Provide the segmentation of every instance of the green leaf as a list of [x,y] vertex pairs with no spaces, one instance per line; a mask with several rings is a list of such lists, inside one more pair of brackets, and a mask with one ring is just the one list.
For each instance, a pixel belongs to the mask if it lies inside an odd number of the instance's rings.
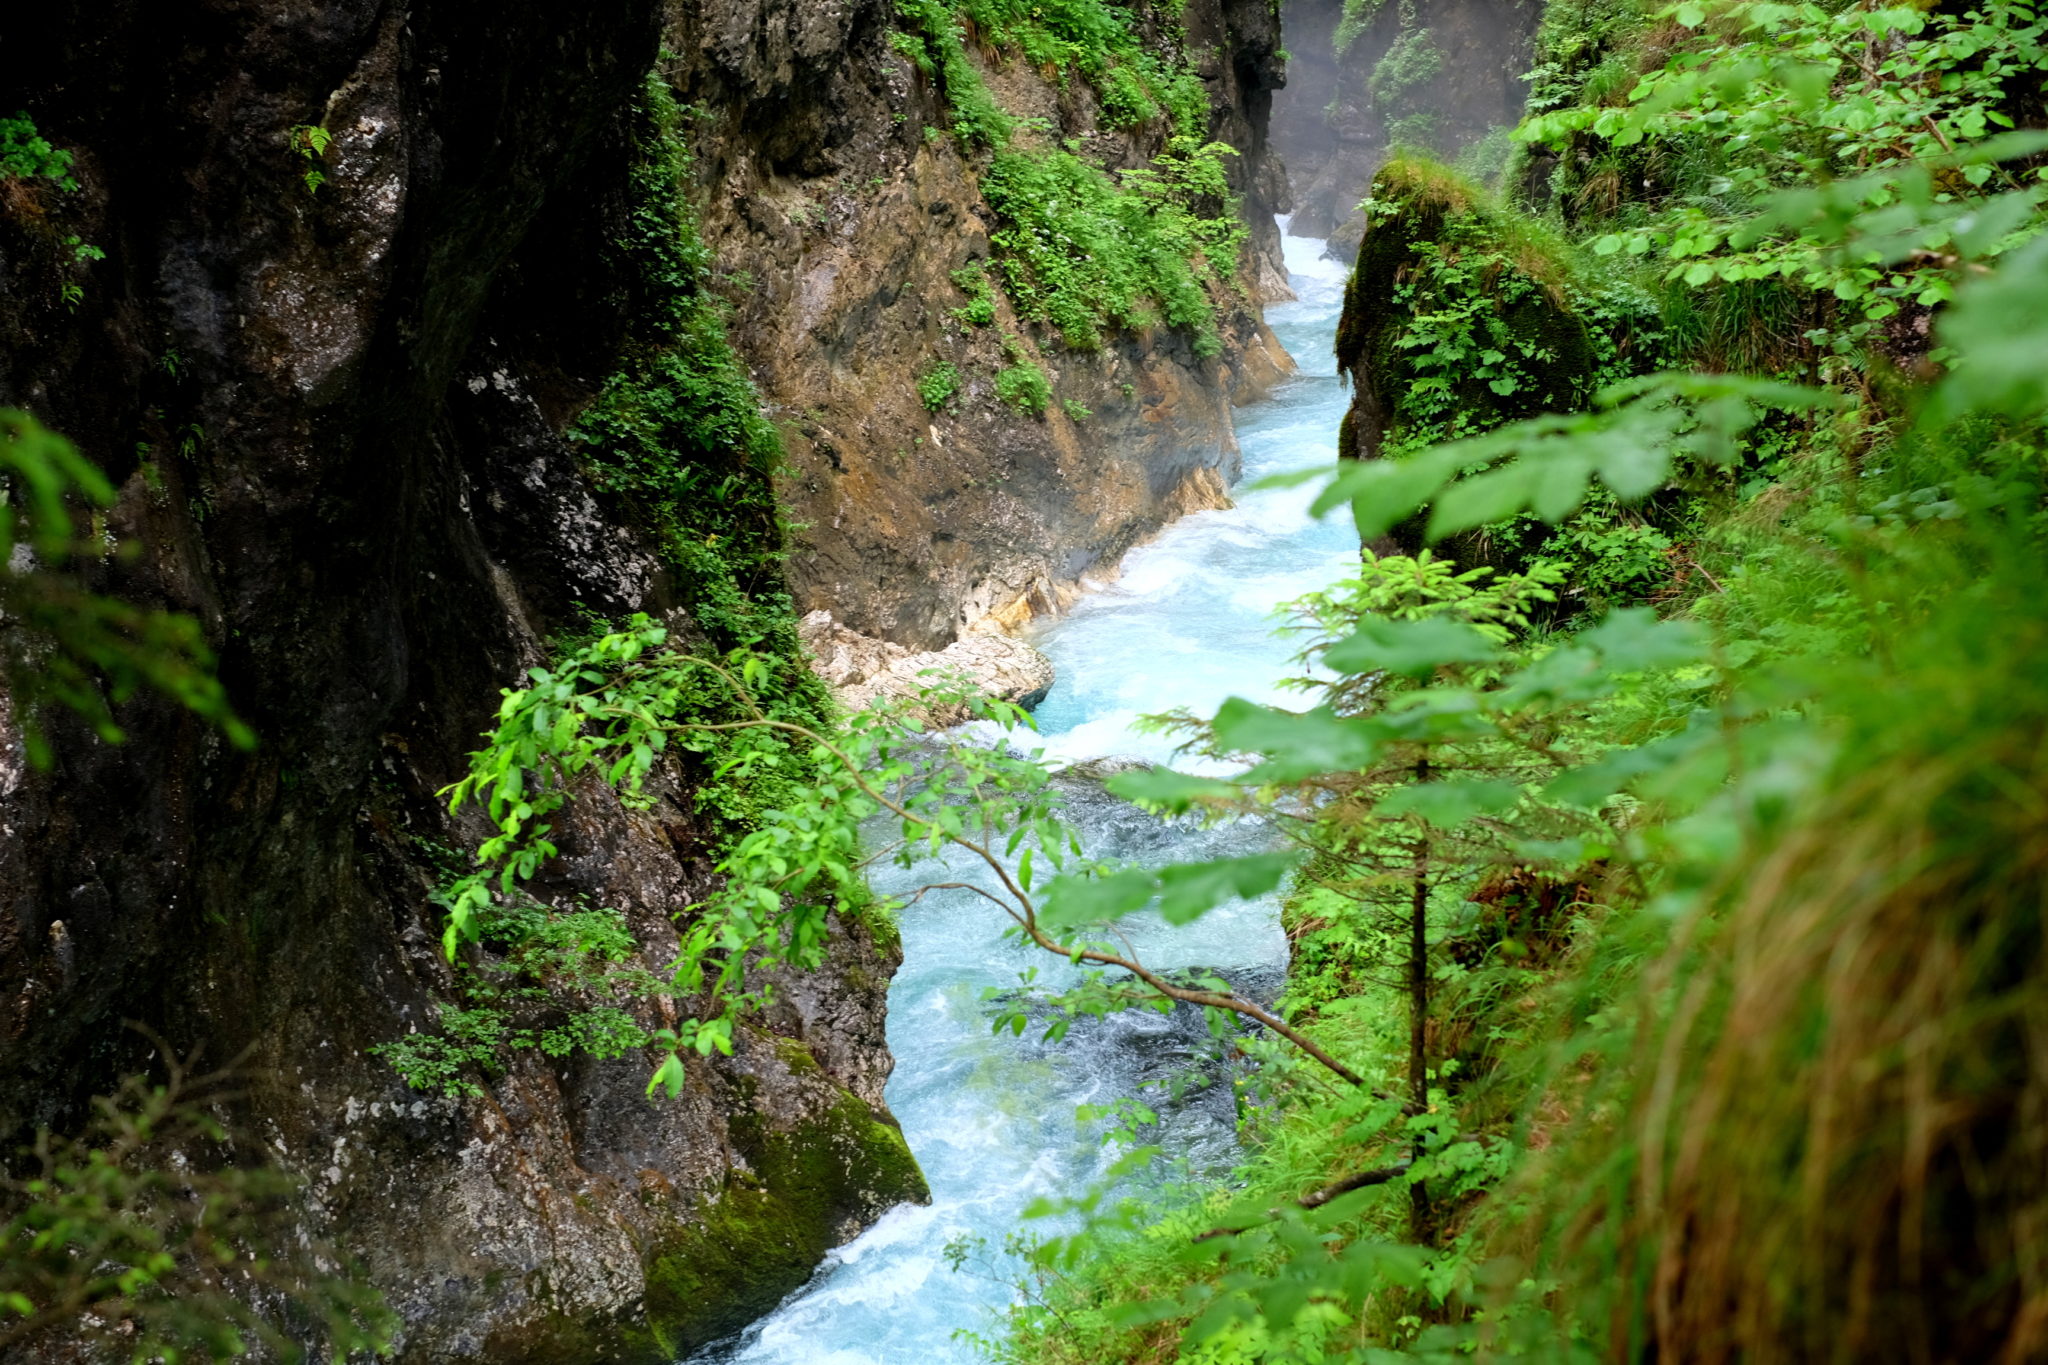
[[1101,875],[1069,874],[1058,877],[1048,883],[1040,905],[1040,919],[1050,927],[1063,927],[1111,921],[1138,910],[1150,902],[1158,890],[1155,875],[1142,869],[1128,868]]
[[1943,380],[1926,410],[1925,421],[1934,426],[1946,425],[1968,411],[1983,411],[2018,417],[2048,409],[2048,237],[2040,237],[2006,257],[1992,278],[1975,280],[1962,288],[1941,323],[1941,339],[1963,357]]
[[1273,891],[1298,859],[1292,852],[1272,852],[1198,863],[1173,865],[1163,869],[1157,878],[1161,893],[1159,910],[1168,923],[1178,925],[1192,921],[1222,903],[1235,899],[1250,900]]
[[671,1051],[652,1075],[646,1087],[646,1094],[652,1097],[658,1088],[665,1088],[671,1101],[679,1097],[686,1079],[686,1073],[680,1054]]
[[1559,773],[1544,789],[1544,797],[1567,804],[1594,807],[1628,788],[1640,778],[1666,770],[1694,753],[1702,744],[1719,742],[1713,726],[1698,726],[1643,746],[1615,750],[1592,762]]
[[1108,792],[1123,799],[1174,814],[1184,813],[1197,803],[1206,800],[1230,800],[1241,794],[1238,786],[1225,781],[1182,774],[1165,767],[1117,774],[1103,785]]
[[1325,707],[1300,714],[1232,698],[1220,708],[1211,726],[1218,746],[1226,752],[1260,755],[1264,761],[1247,776],[1259,782],[1286,782],[1326,772],[1360,769],[1373,762],[1380,750],[1383,729],[1362,718],[1340,718]]
[[1425,677],[1443,664],[1488,662],[1500,656],[1500,646],[1471,625],[1442,616],[1415,620],[1369,619],[1352,635],[1331,645],[1323,654],[1323,662],[1342,673],[1359,673],[1383,670],[1411,677]]
[[1543,473],[1535,459],[1523,459],[1507,466],[1461,480],[1436,499],[1425,535],[1433,542],[1465,530],[1500,521],[1528,507]]
[[1614,673],[1656,671],[1696,662],[1704,656],[1708,640],[1707,631],[1695,621],[1659,620],[1652,608],[1638,607],[1614,610],[1597,625],[1579,634],[1576,642],[1598,652],[1606,669]]
[[1515,784],[1497,779],[1453,778],[1439,781],[1419,782],[1399,788],[1382,799],[1374,809],[1378,815],[1393,817],[1413,815],[1440,829],[1452,829],[1480,815],[1496,814],[1512,809],[1521,797]]
[[1669,476],[1670,463],[1668,450],[1657,442],[1618,441],[1607,445],[1597,466],[1601,478],[1617,497],[1625,501],[1638,500],[1661,488]]
[[1311,504],[1312,515],[1321,516],[1337,507],[1349,503],[1362,541],[1380,538],[1430,500],[1455,479],[1470,453],[1458,446],[1445,446],[1409,458],[1354,461],[1344,467]]

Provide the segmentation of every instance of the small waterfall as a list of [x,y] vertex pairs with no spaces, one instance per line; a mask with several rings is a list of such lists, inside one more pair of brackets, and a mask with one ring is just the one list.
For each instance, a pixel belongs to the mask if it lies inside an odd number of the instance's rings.
[[[1033,1199],[1082,1193],[1113,1157],[1074,1117],[1076,1106],[1109,1101],[1192,1057],[1199,1040],[1175,1017],[1130,1014],[1072,1034],[1060,1045],[990,1032],[982,990],[1014,988],[1020,969],[1060,964],[1001,938],[1006,922],[996,908],[966,892],[927,896],[904,915],[905,962],[890,990],[889,1040],[897,1061],[887,1097],[932,1185],[932,1205],[896,1208],[860,1238],[832,1253],[809,1283],[737,1339],[699,1352],[692,1365],[944,1365],[979,1358],[957,1332],[994,1333],[1012,1292],[1000,1247]],[[1336,580],[1355,562],[1357,541],[1346,518],[1315,522],[1306,512],[1315,489],[1252,490],[1259,477],[1334,463],[1337,426],[1347,403],[1330,357],[1346,271],[1321,257],[1322,242],[1286,237],[1286,255],[1298,301],[1268,309],[1268,321],[1301,366],[1301,376],[1239,418],[1247,481],[1234,508],[1189,515],[1126,558],[1122,572],[1041,631],[1036,643],[1055,660],[1061,680],[1036,714],[1048,758],[1064,763],[1117,755],[1167,761],[1172,740],[1135,732],[1138,717],[1183,706],[1206,713],[1232,694],[1279,701],[1293,648],[1273,632],[1276,605]],[[1277,988],[1286,948],[1271,901],[1226,907],[1185,928],[1133,926],[1134,942],[1153,965],[1217,967],[1251,990]],[[1217,855],[1266,838],[1248,826],[1205,831],[1164,825],[1076,783],[1073,813],[1093,853],[1153,861]],[[1160,1141],[1199,1169],[1228,1168],[1236,1144],[1228,1095],[1212,1094],[1167,1117]],[[961,1236],[985,1238],[993,1256],[980,1275],[950,1271],[943,1249]],[[930,868],[876,875],[880,892],[904,891],[931,879]]]

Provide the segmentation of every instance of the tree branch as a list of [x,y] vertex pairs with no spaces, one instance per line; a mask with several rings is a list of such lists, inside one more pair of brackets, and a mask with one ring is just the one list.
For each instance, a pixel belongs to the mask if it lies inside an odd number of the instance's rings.
[[[1319,1208],[1348,1193],[1389,1183],[1406,1174],[1412,1165],[1412,1161],[1404,1161],[1393,1165],[1360,1172],[1334,1182],[1294,1201],[1301,1209],[1309,1210]],[[1234,1236],[1271,1222],[1279,1216],[1277,1212],[1266,1219],[1236,1227],[1216,1227],[1197,1235],[1193,1240],[1199,1242]]]

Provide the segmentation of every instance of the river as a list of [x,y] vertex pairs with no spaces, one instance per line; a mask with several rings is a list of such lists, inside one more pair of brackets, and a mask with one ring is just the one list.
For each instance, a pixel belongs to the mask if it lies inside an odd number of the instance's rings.
[[[931,1184],[933,1203],[893,1209],[863,1236],[831,1253],[810,1282],[738,1338],[698,1353],[691,1365],[950,1365],[982,1358],[960,1331],[996,1334],[1012,1294],[1001,1246],[1033,1199],[1083,1191],[1111,1160],[1094,1130],[1076,1121],[1077,1105],[1106,1102],[1193,1058],[1200,1041],[1185,1022],[1154,1015],[1120,1017],[1054,1046],[990,1031],[982,989],[1015,986],[1019,970],[1049,959],[1003,939],[1000,911],[967,893],[928,896],[903,914],[904,963],[890,988],[888,1037],[897,1062],[886,1096]],[[1059,682],[1035,715],[1049,759],[1065,763],[1119,755],[1167,761],[1173,741],[1133,729],[1138,717],[1183,706],[1205,714],[1231,695],[1280,700],[1291,647],[1272,630],[1278,604],[1332,582],[1356,563],[1356,539],[1346,517],[1317,522],[1306,514],[1314,489],[1254,489],[1259,477],[1334,463],[1337,428],[1347,401],[1330,360],[1345,270],[1319,256],[1323,243],[1290,237],[1284,242],[1297,301],[1268,308],[1267,320],[1302,368],[1272,399],[1240,410],[1238,432],[1247,475],[1233,508],[1189,515],[1126,557],[1121,571],[1034,638],[1057,666]],[[1271,900],[1225,907],[1180,930],[1139,929],[1137,943],[1151,965],[1217,967],[1239,980],[1277,981],[1286,950]],[[1166,826],[1079,787],[1073,814],[1092,852],[1156,861],[1212,855],[1260,836],[1254,831]],[[1170,1113],[1159,1141],[1198,1167],[1228,1167],[1235,1145],[1226,1096],[1216,1095]],[[958,1237],[985,1238],[989,1253],[977,1271],[951,1271],[943,1249]],[[905,887],[877,875],[878,891],[900,891],[926,878],[889,870]]]

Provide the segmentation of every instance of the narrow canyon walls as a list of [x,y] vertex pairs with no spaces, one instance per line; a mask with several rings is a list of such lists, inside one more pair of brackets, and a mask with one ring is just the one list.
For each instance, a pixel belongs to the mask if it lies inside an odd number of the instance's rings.
[[[1197,78],[1197,137],[1172,145],[1159,117],[1106,118],[1094,90],[978,43],[969,57],[1033,145],[1084,147],[1095,165],[1138,170],[1165,156],[1216,156],[1250,245],[1216,291],[1212,337],[1160,322],[1074,349],[991,290],[983,322],[960,319],[999,255],[983,157],[949,133],[948,91],[907,54],[903,15],[877,0],[626,0],[611,6],[233,2],[178,8],[121,1],[86,12],[47,7],[0,18],[17,103],[73,162],[76,180],[0,177],[0,398],[67,436],[121,488],[105,529],[140,552],[87,566],[87,587],[196,617],[258,747],[244,753],[187,713],[144,696],[122,702],[123,745],[52,716],[53,765],[33,771],[15,726],[0,741],[0,1138],[76,1123],[89,1097],[151,1063],[134,1021],[245,1076],[225,1161],[273,1163],[302,1180],[300,1228],[349,1255],[401,1316],[401,1361],[662,1361],[744,1323],[804,1280],[822,1253],[925,1185],[884,1103],[886,986],[900,953],[885,920],[839,918],[823,970],[786,980],[728,1057],[692,1058],[680,1098],[646,1098],[647,1057],[481,1052],[448,1093],[412,1090],[369,1048],[447,1029],[467,989],[442,952],[443,899],[487,826],[443,804],[505,688],[593,625],[646,611],[684,641],[729,648],[736,592],[765,649],[799,659],[798,615],[817,612],[806,636],[891,660],[1046,611],[1176,514],[1221,503],[1238,467],[1230,410],[1288,371],[1257,304],[1286,291],[1271,214],[1286,196],[1264,130],[1282,73],[1276,12],[1262,0],[1197,0],[1135,11],[1145,53]],[[686,757],[659,772],[644,810],[593,790],[558,817],[560,853],[518,892],[550,907],[615,907],[654,973],[674,956],[677,918],[711,889],[723,826],[697,799],[709,772]],[[750,394],[748,372],[787,456],[771,488]],[[646,994],[630,1007],[641,1030],[672,1024],[691,1002]],[[1044,375],[1041,414],[1001,401],[1004,373]],[[626,469],[605,441],[653,430],[649,469]],[[753,435],[713,439],[703,402]],[[937,403],[919,386],[944,367],[955,388]]]
[[1287,86],[1275,99],[1272,137],[1288,168],[1294,211],[1290,229],[1299,235],[1329,239],[1331,256],[1349,262],[1365,229],[1357,206],[1367,193],[1373,173],[1393,149],[1407,148],[1449,160],[1468,155],[1477,174],[1496,170],[1506,151],[1500,132],[1521,119],[1534,34],[1543,8],[1536,0],[1287,0],[1282,9],[1291,61]]

